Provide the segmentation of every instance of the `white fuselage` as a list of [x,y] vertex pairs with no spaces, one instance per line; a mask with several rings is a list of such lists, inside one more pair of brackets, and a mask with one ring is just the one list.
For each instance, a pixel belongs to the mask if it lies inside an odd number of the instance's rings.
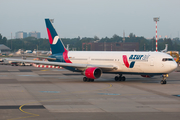
[[[74,63],[86,64],[105,65],[112,65],[116,68],[118,68],[107,72],[117,73],[119,72],[129,74],[139,74],[143,73],[154,74],[160,74],[169,73],[176,69],[177,65],[177,64],[171,56],[165,53],[157,52],[140,52],[132,51],[130,52],[122,51],[123,52],[115,51],[116,52],[110,51],[70,51],[68,53],[68,57],[71,62]],[[135,62],[132,68],[126,66],[124,61],[123,59],[123,55],[127,56],[127,64],[130,64],[132,61]],[[164,57],[165,59],[167,58],[171,60],[163,61]]]

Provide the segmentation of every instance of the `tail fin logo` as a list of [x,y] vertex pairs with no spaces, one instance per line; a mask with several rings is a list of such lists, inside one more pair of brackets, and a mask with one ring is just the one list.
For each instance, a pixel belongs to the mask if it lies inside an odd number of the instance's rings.
[[53,40],[50,30],[47,28],[48,35],[49,39],[49,43],[54,45],[54,43],[55,45],[60,37],[59,36],[55,36]]
[[59,36],[55,36],[53,40],[53,43],[51,44],[56,44],[60,37]]
[[133,61],[129,64],[128,60],[126,55],[121,56],[123,57],[123,61],[126,67],[129,68],[133,68],[135,63],[135,61]]

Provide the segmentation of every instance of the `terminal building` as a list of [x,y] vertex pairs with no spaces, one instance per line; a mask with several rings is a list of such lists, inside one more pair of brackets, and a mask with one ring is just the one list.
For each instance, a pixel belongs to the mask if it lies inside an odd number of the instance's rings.
[[39,39],[40,37],[41,39],[41,35],[40,32],[35,32],[37,31],[31,32],[30,31],[28,35],[27,32],[19,31],[17,32],[16,33],[16,39],[22,39],[28,37],[34,37]]
[[139,51],[139,43],[135,42],[122,42],[124,43],[120,42],[100,42],[98,43],[82,43],[82,50],[85,51],[132,51],[136,50],[134,51]]
[[0,44],[0,53],[9,53],[11,49],[3,44]]
[[29,37],[34,37],[38,39],[42,37],[41,36],[40,32],[33,31],[35,32],[29,32]]
[[18,31],[17,33],[16,31],[16,39],[22,39],[27,37],[27,33],[22,31]]

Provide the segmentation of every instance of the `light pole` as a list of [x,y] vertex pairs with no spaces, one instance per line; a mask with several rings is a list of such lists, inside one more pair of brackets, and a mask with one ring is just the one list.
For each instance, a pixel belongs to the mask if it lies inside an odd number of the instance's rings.
[[156,22],[156,51],[157,53],[157,48],[158,50],[157,45],[157,21],[159,21],[159,17],[156,17],[152,19]]
[[38,44],[37,47],[36,54],[38,58]]

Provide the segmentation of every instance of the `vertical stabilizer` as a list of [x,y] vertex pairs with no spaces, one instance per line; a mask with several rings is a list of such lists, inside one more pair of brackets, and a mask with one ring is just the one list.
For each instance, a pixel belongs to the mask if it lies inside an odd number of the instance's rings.
[[62,53],[66,51],[66,50],[63,43],[62,42],[55,29],[54,30],[54,26],[53,26],[51,21],[49,20],[51,19],[45,19],[46,27],[47,27],[47,31],[49,39],[50,46],[52,51],[52,54]]

